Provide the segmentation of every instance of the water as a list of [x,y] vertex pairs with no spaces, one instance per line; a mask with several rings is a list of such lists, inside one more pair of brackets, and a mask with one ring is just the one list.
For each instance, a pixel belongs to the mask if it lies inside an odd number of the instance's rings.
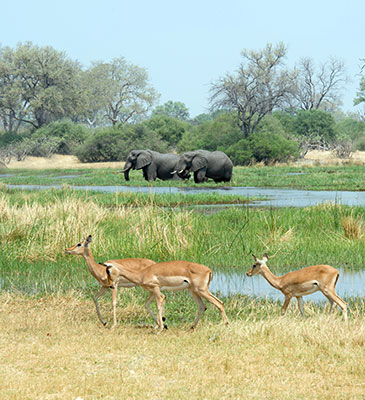
[[[251,206],[293,207],[306,207],[331,202],[352,206],[365,206],[365,191],[316,191],[288,189],[261,188],[257,187],[205,187],[201,188],[191,187],[144,187],[122,186],[70,186],[70,188],[77,190],[99,191],[108,193],[125,192],[129,192],[161,194],[170,194],[183,193],[187,194],[210,193],[238,195],[254,198],[255,197],[266,198],[263,200],[251,202]],[[25,190],[38,190],[54,188],[62,188],[62,185],[6,185],[10,188],[15,188]],[[221,207],[227,205],[220,205]]]
[[[213,275],[213,279],[210,285],[210,290],[214,293],[218,292],[224,296],[239,294],[243,294],[251,296],[266,297],[276,300],[283,300],[284,296],[280,291],[272,287],[260,274],[252,277],[247,277],[245,273],[249,270],[249,266],[246,271],[230,271],[226,272],[218,271],[214,271]],[[336,286],[336,292],[341,298],[350,297],[365,297],[365,271],[344,271],[339,268],[340,276]],[[320,292],[317,292],[304,297],[305,300],[311,300],[316,302],[327,301],[324,295]]]

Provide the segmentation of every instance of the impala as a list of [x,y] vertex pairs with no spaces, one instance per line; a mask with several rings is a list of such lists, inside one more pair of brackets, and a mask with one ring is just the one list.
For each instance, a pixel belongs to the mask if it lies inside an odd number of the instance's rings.
[[290,272],[280,277],[274,275],[270,270],[266,264],[268,257],[265,253],[261,261],[257,257],[253,255],[255,262],[252,267],[247,273],[249,277],[260,274],[268,281],[270,285],[279,290],[284,294],[285,300],[280,313],[284,315],[292,297],[297,297],[298,305],[301,314],[305,317],[303,305],[302,296],[310,294],[320,290],[330,302],[330,313],[334,302],[342,309],[345,320],[347,320],[347,304],[335,293],[335,287],[339,277],[338,270],[328,265],[317,265],[311,266],[295,271]]
[[[153,261],[148,259],[136,258],[129,258],[114,260],[110,260],[104,263],[96,263],[89,247],[92,238],[90,234],[85,240],[69,248],[65,249],[66,254],[80,255],[84,257],[90,272],[93,276],[102,286],[101,290],[93,297],[98,317],[102,324],[105,326],[106,324],[101,315],[98,303],[98,299],[110,288],[112,292],[113,316],[114,320],[113,327],[115,327],[117,323],[116,313],[117,295],[117,288],[120,287],[128,288],[137,286],[135,284],[129,281],[120,275],[116,282],[114,282],[112,286],[109,281],[109,277],[107,271],[110,265],[118,264],[122,263],[132,270],[137,271],[156,263]],[[151,311],[149,313],[153,315]]]
[[[228,320],[224,310],[223,302],[212,294],[209,290],[209,286],[213,275],[211,270],[207,267],[203,265],[186,261],[171,261],[154,264],[142,270],[136,270],[131,268],[122,261],[121,264],[115,263],[109,267],[107,271],[111,287],[121,276],[148,291],[150,296],[145,305],[154,320],[157,321],[160,331],[164,328],[163,322],[164,318],[163,316],[165,296],[160,291],[178,291],[186,289],[189,290],[198,307],[198,313],[192,325],[192,329],[194,329],[206,309],[204,304],[202,298],[206,300],[218,308],[222,316],[224,322],[228,325]],[[157,320],[147,306],[155,299],[158,315]]]

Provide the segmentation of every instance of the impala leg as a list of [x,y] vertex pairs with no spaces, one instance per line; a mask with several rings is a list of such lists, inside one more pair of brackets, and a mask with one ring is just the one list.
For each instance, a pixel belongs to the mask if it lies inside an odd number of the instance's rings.
[[303,317],[304,319],[305,317],[305,316],[303,304],[303,300],[301,296],[299,297],[297,297],[298,306],[301,313]]
[[337,295],[335,291],[333,289],[331,292],[325,289],[324,288],[323,292],[326,297],[329,298],[339,306],[342,310],[344,316],[345,322],[347,319],[347,305],[345,301]]
[[208,289],[204,291],[199,291],[199,295],[218,308],[222,316],[223,320],[226,325],[228,325],[229,322],[225,312],[223,302],[212,294]]
[[164,306],[165,296],[161,294],[160,289],[159,287],[155,287],[153,291],[154,297],[155,297],[156,305],[158,313],[157,319],[159,327],[159,332],[157,333],[161,333],[163,331],[164,327],[162,315],[164,308]]
[[156,325],[157,328],[158,326],[158,321],[156,317],[153,313],[149,306],[151,302],[155,299],[155,296],[151,293],[149,298],[148,299],[145,304],[145,307],[153,319]]
[[281,310],[281,315],[284,315],[290,302],[291,298],[291,296],[287,296],[286,294],[285,298],[284,303]]
[[200,296],[195,293],[192,291],[191,290],[191,294],[198,307],[198,313],[191,327],[191,329],[194,329],[202,316],[206,309],[206,307],[203,302]]
[[108,288],[106,287],[102,287],[100,291],[95,295],[93,299],[95,304],[98,317],[101,322],[104,326],[106,325],[106,321],[103,320],[101,315],[98,303],[98,298],[104,294]]
[[112,289],[112,296],[113,314],[113,324],[112,328],[114,328],[117,324],[116,308],[117,302],[117,286],[113,288]]

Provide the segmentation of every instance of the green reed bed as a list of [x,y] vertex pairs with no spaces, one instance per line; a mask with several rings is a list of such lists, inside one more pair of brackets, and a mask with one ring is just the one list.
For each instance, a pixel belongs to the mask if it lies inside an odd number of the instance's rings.
[[[327,166],[264,166],[234,167],[232,181],[223,185],[226,186],[278,187],[317,190],[365,190],[365,165],[355,165]],[[212,181],[202,184],[194,184],[193,177],[188,181],[178,181],[180,180],[145,182],[141,171],[131,171],[129,182],[125,181],[123,175],[118,170],[109,168],[91,169],[40,170],[2,170],[1,172],[6,175],[11,174],[11,176],[0,176],[0,182],[8,184],[26,184],[49,185],[63,184],[76,185],[98,185],[102,186],[110,185],[145,186],[170,186],[189,187],[194,186],[201,187],[220,186]]]
[[281,273],[308,265],[324,263],[345,269],[363,269],[365,256],[365,231],[364,208],[342,206],[338,204],[328,204],[307,208],[260,209],[245,207],[235,207],[211,214],[198,213],[192,208],[179,208],[161,207],[155,197],[135,202],[133,208],[122,203],[122,195],[81,193],[65,189],[42,192],[0,191],[0,239],[1,243],[0,264],[1,286],[8,288],[12,286],[30,292],[36,283],[38,292],[50,292],[93,285],[93,278],[88,274],[83,258],[64,255],[64,248],[75,244],[89,235],[93,235],[92,250],[97,261],[123,257],[144,257],[159,261],[182,259],[198,262],[210,266],[213,270],[234,268],[244,274],[252,263],[252,253],[260,256],[265,252],[274,257],[268,262],[274,272]]

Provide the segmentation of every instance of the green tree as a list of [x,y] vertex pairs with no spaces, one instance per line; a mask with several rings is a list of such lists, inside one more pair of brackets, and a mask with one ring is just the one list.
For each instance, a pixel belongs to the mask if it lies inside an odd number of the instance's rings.
[[287,97],[293,91],[293,81],[296,75],[296,72],[290,72],[283,67],[283,60],[286,54],[286,47],[281,43],[274,48],[270,43],[263,50],[255,51],[244,50],[242,53],[244,60],[235,74],[229,73],[219,79],[212,85],[210,100],[212,110],[223,109],[234,111],[237,115],[237,121],[242,131],[245,138],[254,132],[261,120],[275,109],[280,107],[285,102]]
[[185,104],[181,102],[174,102],[170,100],[168,101],[162,105],[158,106],[153,110],[152,115],[152,116],[159,115],[163,115],[178,119],[183,121],[187,121],[189,118],[189,111]]
[[[7,130],[19,127],[19,122],[28,124],[35,128],[39,128],[44,125],[61,118],[74,116],[78,114],[82,100],[80,93],[80,76],[81,68],[79,64],[67,58],[65,53],[59,52],[48,46],[44,47],[35,46],[30,42],[19,44],[15,50],[8,48],[1,49],[0,56],[0,108],[4,126]],[[18,125],[14,125],[16,120]]]
[[335,140],[336,134],[336,125],[335,121],[333,117],[330,113],[320,110],[312,110],[308,111],[299,111],[294,125],[295,129],[295,132],[298,137],[304,138],[310,142],[314,143],[315,142],[322,143],[323,145],[327,145]]
[[184,133],[190,128],[190,124],[173,117],[166,115],[158,114],[152,115],[152,117],[142,123],[148,128],[148,129],[156,133],[160,138],[168,143],[172,147],[176,147],[177,144],[181,139]]
[[199,149],[203,149],[211,151],[220,150],[224,151],[228,147],[239,140],[243,136],[237,124],[236,117],[233,113],[223,113],[218,115],[214,120],[207,121],[192,127],[190,130],[186,131],[178,145],[179,151],[187,151]]
[[95,62],[89,72],[90,76],[97,77],[93,84],[89,89],[91,96],[96,96],[90,99],[86,112],[94,117],[100,106],[103,109],[104,115],[113,126],[119,123],[126,124],[124,123],[135,121],[146,115],[157,99],[158,95],[154,88],[149,84],[148,75],[145,69],[135,65],[127,63],[123,57],[113,59],[111,63]]

